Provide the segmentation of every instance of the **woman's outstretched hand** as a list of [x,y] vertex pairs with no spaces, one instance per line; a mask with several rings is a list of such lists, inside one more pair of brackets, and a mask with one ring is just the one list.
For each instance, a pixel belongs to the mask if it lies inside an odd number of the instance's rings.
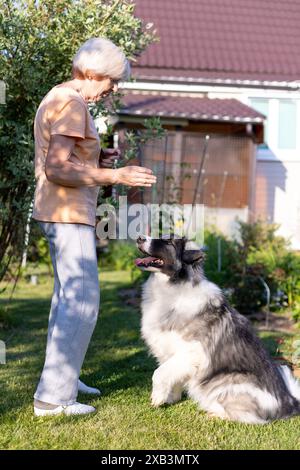
[[[153,174],[152,170],[150,169],[138,166],[128,166],[120,168],[114,170],[115,174],[115,179],[114,184],[123,184],[129,186],[139,186],[150,187],[156,182],[156,178]],[[119,160],[121,156],[121,153],[119,149],[108,148],[104,149],[101,149],[100,160],[100,168],[113,168],[116,160]]]
[[153,173],[152,170],[144,167],[136,166],[127,166],[114,170],[116,176],[115,180],[115,184],[123,184],[129,186],[137,186],[150,187],[156,183],[156,177]]

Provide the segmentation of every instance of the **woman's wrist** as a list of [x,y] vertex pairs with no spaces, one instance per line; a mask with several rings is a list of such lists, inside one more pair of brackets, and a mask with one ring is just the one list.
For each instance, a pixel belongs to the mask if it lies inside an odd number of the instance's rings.
[[118,178],[119,180],[118,172],[119,174],[118,169],[113,169],[111,170],[112,174],[112,185],[118,184]]
[[98,173],[96,179],[96,183],[100,185],[114,185],[118,183],[119,181],[118,173],[118,169],[114,169],[98,168]]

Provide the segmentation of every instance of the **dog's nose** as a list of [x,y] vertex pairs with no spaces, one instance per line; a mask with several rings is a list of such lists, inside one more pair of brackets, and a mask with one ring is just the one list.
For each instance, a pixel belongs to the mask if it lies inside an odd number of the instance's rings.
[[137,243],[142,243],[146,241],[146,238],[143,236],[139,236],[137,239]]

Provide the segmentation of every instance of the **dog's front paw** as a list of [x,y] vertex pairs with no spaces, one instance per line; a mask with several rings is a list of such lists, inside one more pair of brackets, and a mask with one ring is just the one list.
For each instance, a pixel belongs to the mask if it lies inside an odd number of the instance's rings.
[[151,396],[151,403],[153,407],[158,407],[166,403],[166,398],[167,398],[164,393],[160,390],[153,390]]
[[172,394],[162,389],[154,389],[152,390],[151,399],[151,403],[153,407],[157,407],[161,406],[165,404],[169,404],[173,403],[173,399]]

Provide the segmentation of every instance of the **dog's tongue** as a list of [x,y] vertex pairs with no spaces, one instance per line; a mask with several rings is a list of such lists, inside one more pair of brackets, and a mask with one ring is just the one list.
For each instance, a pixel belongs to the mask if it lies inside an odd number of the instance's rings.
[[154,257],[148,256],[150,257],[141,258],[137,258],[135,261],[135,263],[137,266],[142,265],[146,265],[154,261],[155,260],[157,259]]

